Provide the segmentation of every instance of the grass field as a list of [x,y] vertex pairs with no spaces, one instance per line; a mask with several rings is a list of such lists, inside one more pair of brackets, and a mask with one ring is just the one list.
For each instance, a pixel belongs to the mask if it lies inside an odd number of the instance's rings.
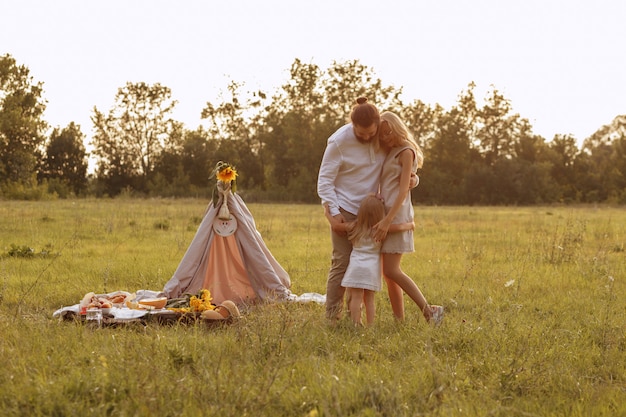
[[[37,202],[0,202],[0,409],[3,416],[564,416],[626,416],[626,210],[606,207],[538,207],[534,208],[416,207],[416,252],[403,258],[403,269],[413,277],[431,303],[444,304],[447,314],[443,326],[434,329],[424,323],[415,305],[406,297],[407,319],[402,324],[394,321],[385,292],[377,294],[377,322],[372,328],[356,329],[346,321],[332,328],[325,322],[323,305],[288,303],[259,306],[231,325],[215,329],[200,325],[135,325],[96,329],[51,317],[57,308],[78,303],[86,292],[161,290],[176,268],[194,234],[208,202],[201,200],[148,200],[120,199]],[[268,248],[291,276],[293,293],[324,292],[330,257],[330,240],[327,225],[319,205],[249,205]]]

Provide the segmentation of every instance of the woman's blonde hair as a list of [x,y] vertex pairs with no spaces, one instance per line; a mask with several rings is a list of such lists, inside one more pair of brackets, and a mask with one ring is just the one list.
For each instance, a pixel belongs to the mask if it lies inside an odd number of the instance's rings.
[[365,237],[371,236],[370,235],[372,227],[381,221],[385,215],[385,209],[383,201],[373,194],[370,194],[362,201],[357,214],[356,219],[348,228],[348,238],[353,244]]
[[394,113],[390,111],[385,111],[380,115],[381,121],[379,130],[384,134],[388,132],[384,131],[388,128],[392,135],[393,142],[392,147],[401,146],[407,144],[414,149],[417,160],[418,169],[422,167],[424,160],[424,156],[422,150],[415,140],[413,135],[401,119]]

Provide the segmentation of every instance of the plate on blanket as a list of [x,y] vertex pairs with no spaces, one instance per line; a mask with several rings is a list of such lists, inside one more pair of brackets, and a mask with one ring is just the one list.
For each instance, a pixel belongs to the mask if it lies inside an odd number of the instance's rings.
[[132,320],[140,318],[149,313],[145,310],[123,309],[116,309],[113,315],[116,320]]

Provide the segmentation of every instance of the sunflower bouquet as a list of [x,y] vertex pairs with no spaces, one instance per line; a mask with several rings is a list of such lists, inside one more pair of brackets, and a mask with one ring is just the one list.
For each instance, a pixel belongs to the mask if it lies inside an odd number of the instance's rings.
[[229,190],[233,193],[236,192],[236,178],[238,175],[237,171],[233,165],[219,160],[215,168],[212,172],[212,177],[216,178],[216,185],[213,191],[212,198],[214,207],[218,203],[220,194],[225,190]]
[[230,183],[232,188],[234,184],[233,182],[235,181],[238,174],[235,168],[231,164],[221,161],[219,161],[216,165],[214,172],[216,179],[225,183]]
[[228,210],[228,196],[236,191],[236,178],[238,174],[235,168],[230,164],[219,160],[212,174],[216,177],[216,186],[213,192],[212,200],[214,207],[217,207],[221,194],[222,198],[222,205],[218,214],[218,218],[222,220],[230,220],[230,214]]
[[217,307],[212,304],[212,295],[208,289],[202,289],[196,294],[187,294],[183,297],[179,299],[173,299],[168,302],[168,310],[180,313],[195,313],[209,310],[213,310]]

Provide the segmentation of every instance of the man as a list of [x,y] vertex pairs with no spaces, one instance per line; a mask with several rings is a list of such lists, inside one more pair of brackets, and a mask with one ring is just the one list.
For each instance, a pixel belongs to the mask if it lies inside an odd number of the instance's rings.
[[379,110],[362,96],[353,107],[350,116],[351,122],[338,129],[328,140],[319,171],[317,190],[323,205],[327,207],[333,220],[331,220],[332,262],[327,281],[326,304],[326,318],[333,320],[340,319],[343,306],[343,298],[345,289],[340,285],[349,262],[352,246],[345,233],[335,230],[335,225],[354,220],[361,201],[369,194],[378,192],[381,171],[386,154],[378,145],[377,134],[380,118]]

